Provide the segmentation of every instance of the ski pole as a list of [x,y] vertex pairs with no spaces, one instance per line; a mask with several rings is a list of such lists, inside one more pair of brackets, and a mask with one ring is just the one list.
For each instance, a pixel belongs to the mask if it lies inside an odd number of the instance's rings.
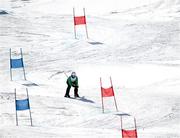
[[68,76],[63,70],[63,72],[68,79]]

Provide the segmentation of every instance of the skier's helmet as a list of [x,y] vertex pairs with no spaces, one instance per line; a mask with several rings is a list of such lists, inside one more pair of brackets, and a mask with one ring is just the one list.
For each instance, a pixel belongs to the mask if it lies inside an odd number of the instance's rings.
[[74,72],[72,72],[71,75],[72,78],[75,78],[76,77],[76,73]]

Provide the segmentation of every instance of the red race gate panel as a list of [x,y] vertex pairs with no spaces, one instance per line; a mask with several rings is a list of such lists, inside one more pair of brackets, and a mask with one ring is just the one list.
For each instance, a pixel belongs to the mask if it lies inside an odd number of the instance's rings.
[[101,87],[102,95],[102,97],[109,97],[114,96],[114,92],[112,87],[106,89]]
[[79,17],[74,17],[74,25],[77,25],[86,24],[86,20],[85,16],[77,16]]
[[137,131],[135,130],[126,130],[122,129],[122,138],[137,138]]

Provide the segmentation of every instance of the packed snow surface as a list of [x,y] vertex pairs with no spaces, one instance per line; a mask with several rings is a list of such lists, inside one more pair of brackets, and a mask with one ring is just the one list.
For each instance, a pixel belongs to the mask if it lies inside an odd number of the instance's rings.
[[[0,14],[0,79],[1,83],[0,88],[0,138],[91,138],[121,138],[121,116],[123,119],[123,129],[134,129],[134,118],[136,118],[137,126],[138,138],[180,138],[180,47],[180,0],[0,0],[0,13],[5,12],[8,14]],[[77,99],[72,99],[64,98],[67,85],[66,80],[73,70],[77,73],[79,80],[79,95],[83,98]],[[26,98],[26,88],[28,88],[32,116],[33,126],[30,126],[29,111],[18,111],[19,126],[16,126],[15,96],[14,91],[16,87],[17,99],[22,99]],[[107,88],[111,86],[109,78],[111,76],[118,108],[118,113],[116,110],[113,97],[104,98],[105,113],[102,113],[101,100],[100,76],[102,79],[103,88]],[[23,56],[27,81],[23,80],[23,69],[12,69],[13,81],[10,80],[10,47],[11,49],[13,58],[20,58],[20,47],[23,51]],[[77,39],[74,38],[73,13],[74,6],[76,16],[82,16],[84,7],[86,11],[87,26],[89,39],[86,38],[85,26],[81,25],[76,27],[77,35]],[[72,88],[70,96],[74,96]]]

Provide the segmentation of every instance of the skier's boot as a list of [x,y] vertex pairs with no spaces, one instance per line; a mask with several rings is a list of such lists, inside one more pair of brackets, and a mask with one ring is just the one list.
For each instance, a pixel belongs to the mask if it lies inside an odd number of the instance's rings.
[[70,98],[70,95],[65,95],[64,97]]
[[70,93],[71,86],[68,85],[67,90],[66,88],[66,93],[64,97],[70,98],[69,91]]
[[74,95],[75,99],[77,96],[78,98],[81,97],[77,94]]

